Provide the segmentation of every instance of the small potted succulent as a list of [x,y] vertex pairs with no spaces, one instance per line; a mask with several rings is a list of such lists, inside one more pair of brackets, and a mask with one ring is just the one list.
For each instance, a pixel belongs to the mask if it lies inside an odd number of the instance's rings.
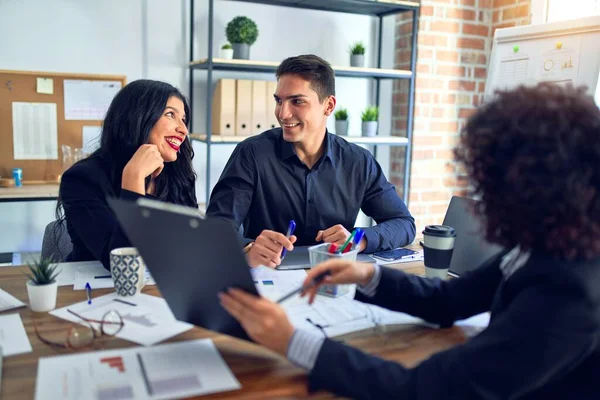
[[347,135],[348,131],[348,114],[347,109],[341,108],[334,112],[335,122],[335,133],[338,135]]
[[221,48],[220,53],[220,57],[221,59],[230,60],[233,58],[233,49],[231,45],[232,44],[226,43]]
[[356,42],[350,49],[350,55],[351,53],[350,63],[352,67],[364,67],[365,60],[364,62],[365,47],[363,43],[361,42]]
[[378,124],[378,107],[374,106],[368,106],[363,112],[361,116],[362,124],[362,136],[367,136],[369,137],[376,136]]
[[233,50],[233,59],[249,59],[250,46],[256,42],[258,35],[258,29],[256,23],[248,17],[242,16],[237,16],[227,24],[226,33],[227,40],[232,44]]
[[29,271],[26,275],[31,279],[27,283],[27,289],[31,310],[35,312],[45,312],[53,310],[56,306],[58,284],[56,278],[60,272],[56,270],[58,265],[53,263],[53,258],[43,258],[28,264]]

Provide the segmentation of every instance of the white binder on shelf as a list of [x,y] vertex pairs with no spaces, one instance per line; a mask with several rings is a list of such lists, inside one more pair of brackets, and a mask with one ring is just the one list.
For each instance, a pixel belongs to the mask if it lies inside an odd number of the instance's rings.
[[234,135],[235,131],[236,115],[236,83],[234,79],[220,79],[217,84],[213,97],[212,122],[212,134],[219,135]]
[[254,131],[252,128],[252,80],[236,80],[236,99],[235,108],[236,114],[235,135],[244,136],[252,135]]
[[253,80],[252,83],[252,123],[251,130],[253,134],[258,134],[270,128],[267,127],[267,81]]

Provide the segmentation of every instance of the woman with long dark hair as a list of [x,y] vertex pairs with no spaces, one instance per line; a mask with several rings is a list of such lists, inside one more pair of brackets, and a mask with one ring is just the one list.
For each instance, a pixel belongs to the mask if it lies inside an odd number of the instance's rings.
[[109,254],[112,249],[130,245],[107,202],[107,196],[133,200],[146,196],[162,201],[197,208],[195,189],[196,175],[192,167],[193,151],[191,143],[187,137],[190,112],[187,102],[179,90],[167,83],[149,80],[137,80],[125,86],[113,99],[103,123],[100,148],[89,157],[75,164],[65,172],[61,180],[57,215],[62,224],[64,220],[73,245],[73,250],[67,257],[67,261],[99,260],[109,269]]

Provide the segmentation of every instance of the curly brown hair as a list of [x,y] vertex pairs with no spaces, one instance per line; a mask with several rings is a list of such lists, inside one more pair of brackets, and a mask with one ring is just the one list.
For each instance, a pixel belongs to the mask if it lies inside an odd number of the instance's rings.
[[524,250],[542,251],[560,259],[588,259],[600,255],[600,111],[591,96],[585,94],[585,88],[563,87],[543,82],[534,87],[522,87],[509,91],[497,91],[493,100],[479,108],[461,131],[459,146],[454,150],[456,159],[466,169],[471,182],[470,195],[481,199],[476,211],[485,221],[487,240],[509,248],[518,245]]

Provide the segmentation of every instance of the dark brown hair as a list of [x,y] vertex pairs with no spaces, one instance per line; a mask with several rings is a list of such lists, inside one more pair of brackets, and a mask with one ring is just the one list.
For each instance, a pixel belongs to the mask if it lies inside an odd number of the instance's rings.
[[281,76],[290,74],[297,75],[310,82],[310,86],[318,95],[319,101],[322,102],[328,97],[335,94],[335,74],[330,64],[323,59],[315,55],[310,54],[306,55],[301,55],[287,58],[277,67],[276,76],[278,80]]
[[562,87],[544,82],[534,87],[521,87],[511,91],[497,91],[493,99],[478,109],[462,130],[459,145],[455,150],[456,159],[466,170],[471,181],[470,195],[482,199],[477,210],[486,222],[486,236],[489,241],[508,247],[519,245],[525,250],[539,250],[561,259],[588,259],[600,255],[600,111],[591,96],[585,94],[585,88]]

